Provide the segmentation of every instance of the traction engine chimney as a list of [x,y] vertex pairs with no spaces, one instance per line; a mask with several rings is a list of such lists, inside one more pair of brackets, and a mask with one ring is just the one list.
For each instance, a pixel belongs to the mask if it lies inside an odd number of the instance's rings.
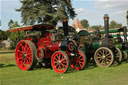
[[68,24],[68,19],[63,19],[63,27],[65,39],[67,39],[68,33],[68,27],[69,29]]
[[126,26],[122,27],[124,28],[124,41],[126,44],[127,40],[127,30]]
[[104,27],[105,33],[105,37],[102,41],[102,45],[100,46],[106,47],[113,48],[113,44],[111,38],[109,38],[109,18],[108,14],[105,14],[104,17]]
[[104,17],[104,23],[105,33],[105,37],[108,38],[109,36],[109,18],[108,14],[105,14]]

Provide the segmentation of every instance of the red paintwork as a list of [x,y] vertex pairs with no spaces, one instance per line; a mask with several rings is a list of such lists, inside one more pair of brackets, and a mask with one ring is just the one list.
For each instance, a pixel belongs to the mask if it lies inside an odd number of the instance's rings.
[[69,59],[66,57],[69,57],[62,52],[60,51],[57,52],[55,52],[52,57],[51,63],[54,70],[58,73],[62,73],[66,72],[69,66]]
[[68,47],[69,51],[73,51],[75,48],[74,47],[74,43],[73,42],[69,42],[68,45]]
[[13,28],[10,29],[9,32],[16,32],[20,31],[33,30],[39,30],[46,29],[44,30],[49,29],[54,29],[55,27],[56,26],[44,24],[40,24],[38,25],[29,26],[25,27]]
[[32,38],[31,37],[27,37],[26,40],[32,41]]
[[47,32],[45,33],[41,36],[40,40],[38,40],[37,45],[39,48],[42,47],[44,47],[48,45],[52,44],[51,38],[51,34]]
[[[32,26],[24,27],[21,28],[8,30],[11,32],[23,31],[30,30],[35,30],[43,32],[40,36],[30,36],[28,35],[26,39],[27,40],[31,41],[31,44],[29,41],[29,45],[26,41],[21,40],[18,44],[16,48],[16,52],[15,54],[16,58],[16,62],[18,66],[21,70],[29,70],[29,68],[31,68],[34,63],[32,62],[37,60],[40,64],[46,61],[48,64],[50,59],[51,60],[52,68],[58,73],[62,73],[66,72],[69,66],[69,62],[72,68],[76,70],[79,70],[85,66],[84,64],[85,64],[84,58],[85,56],[81,53],[79,51],[73,52],[75,48],[76,47],[72,47],[75,46],[73,42],[68,43],[68,45],[66,43],[65,47],[68,46],[67,48],[69,50],[65,51],[60,51],[59,52],[62,41],[55,42],[57,41],[53,40],[52,40],[54,36],[46,30],[55,28],[54,26],[50,25],[36,25]],[[72,56],[71,53],[74,53],[74,55],[76,54],[77,56]],[[79,63],[79,66],[75,64],[78,63]],[[24,57],[27,53],[27,55],[24,59]],[[36,60],[35,58],[34,56],[36,56]],[[59,61],[59,65],[58,63]]]
[[[28,44],[28,43],[24,41],[20,41],[17,46],[16,49],[15,56],[16,62],[18,66],[21,70],[28,70],[32,65],[32,57],[33,59],[32,55],[33,57],[32,50]],[[25,53],[27,57],[23,58],[22,56],[25,54],[23,53]]]
[[43,53],[41,50],[43,49],[37,49],[37,55],[39,59],[42,59],[44,54]]
[[78,55],[74,57],[71,59],[71,63],[70,66],[75,70],[79,70],[84,69],[85,64],[86,60],[84,56],[84,54],[83,54],[79,51],[78,50]]
[[45,58],[50,58],[52,56],[53,52],[57,51],[58,49],[59,51],[59,46],[61,42],[52,43],[51,38],[51,34],[47,32],[41,36],[44,37],[39,39],[41,40],[38,40],[37,45],[38,48],[43,48],[45,51]]

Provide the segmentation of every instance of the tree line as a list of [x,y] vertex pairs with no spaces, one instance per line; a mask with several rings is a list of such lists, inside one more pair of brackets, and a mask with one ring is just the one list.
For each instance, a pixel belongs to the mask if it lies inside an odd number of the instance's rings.
[[[91,29],[101,29],[101,30],[105,28],[101,25],[97,25],[89,26],[89,23],[87,19],[84,19],[80,21],[84,28],[86,29],[90,28]],[[109,22],[111,23],[109,24],[110,28],[111,29],[118,28],[122,27],[122,24],[117,22],[113,20]],[[127,24],[128,26],[128,11],[127,9],[126,16]]]
[[[21,5],[22,4],[20,8],[15,10],[21,13],[22,21],[22,25],[19,25],[17,21],[10,20],[8,23],[9,30],[11,28],[13,28],[23,26],[29,25],[40,24],[49,24],[56,25],[58,21],[62,21],[61,20],[66,18],[69,19],[74,19],[74,18],[77,14],[75,12],[73,7],[72,6],[72,0],[20,0]],[[23,38],[24,33],[22,32],[16,33],[18,32],[14,33],[9,33],[8,31],[4,31],[0,30],[0,40],[4,40],[8,38],[9,37],[10,39],[15,41],[16,40],[20,38],[18,37]],[[88,21],[87,19],[83,19],[82,21],[81,19],[81,25],[82,23],[83,27],[89,29],[87,28],[98,29],[103,29],[104,27],[100,25],[98,25],[90,26]],[[117,22],[113,20],[113,21],[110,22],[110,29],[114,28],[118,28],[122,26],[122,24]],[[127,25],[128,23],[128,12],[127,10],[127,16],[126,14],[127,21]]]
[[[80,21],[84,28],[87,29],[98,29],[103,30],[104,28],[105,27],[101,25],[97,25],[89,26],[89,23],[87,19],[84,19]],[[110,28],[111,29],[118,28],[122,27],[122,24],[117,22],[113,20],[109,22],[111,23],[109,24]]]
[[[15,10],[21,13],[22,21],[21,23],[23,24],[22,26],[32,25],[37,24],[49,24],[56,25],[58,21],[62,21],[61,20],[66,18],[69,19],[73,19],[76,15],[76,14],[73,7],[72,6],[72,0],[20,0],[20,3],[23,5],[18,9]],[[4,31],[0,30],[0,40],[5,40],[9,37],[11,40],[15,41],[20,38],[24,37],[24,33],[22,32],[20,32],[8,33],[8,31]],[[20,26],[17,21],[10,20],[8,23],[8,25],[9,29],[13,28],[20,27]]]

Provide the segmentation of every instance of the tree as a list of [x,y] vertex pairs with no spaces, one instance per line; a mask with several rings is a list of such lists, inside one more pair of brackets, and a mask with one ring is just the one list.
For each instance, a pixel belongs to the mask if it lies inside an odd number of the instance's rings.
[[4,31],[0,30],[0,41],[4,40],[8,40],[7,39],[10,34],[8,31]]
[[88,28],[89,26],[88,20],[84,19],[80,21],[84,28]]
[[[22,38],[24,37],[24,32],[22,31],[18,32],[14,32],[10,33],[9,38],[10,39],[15,42],[17,42]],[[14,21],[11,19],[8,24],[9,28],[12,29],[17,27],[21,27],[20,26],[17,21]]]
[[3,37],[4,35],[3,39],[6,40],[7,40],[10,34],[11,33],[7,30],[8,31],[4,31],[4,34]]
[[3,32],[4,31],[0,30],[0,40],[3,40]]
[[126,14],[127,23],[128,25],[128,9],[127,11],[127,16]]
[[90,27],[90,28],[98,30],[99,28],[99,30],[103,30],[105,28],[103,26],[99,25],[94,25]]
[[20,27],[20,26],[16,20],[15,23],[12,19],[8,22],[8,25],[9,29],[13,28]]
[[122,26],[121,22],[120,24],[113,20],[110,22],[110,29],[118,28],[122,27]]
[[9,30],[11,27],[12,29],[12,25],[14,24],[14,21],[11,19],[8,23]]
[[73,6],[72,8],[71,0],[22,0],[20,1],[22,4],[21,8],[17,9],[17,11],[21,12],[22,22],[23,23],[25,24],[23,25],[32,25],[36,23],[40,23],[51,24],[56,25],[57,23],[57,21],[61,20],[63,18],[72,18],[72,20],[75,16],[76,15]]

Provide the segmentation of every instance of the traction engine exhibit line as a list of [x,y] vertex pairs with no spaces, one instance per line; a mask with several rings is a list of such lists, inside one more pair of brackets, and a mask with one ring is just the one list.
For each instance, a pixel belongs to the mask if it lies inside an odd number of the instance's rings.
[[62,41],[57,41],[52,37],[56,37],[52,32],[51,34],[49,30],[51,30],[55,28],[55,26],[44,24],[37,25],[25,27],[22,27],[14,29],[11,29],[8,31],[12,32],[25,31],[26,33],[26,38],[25,40],[21,40],[17,45],[15,52],[15,56],[17,65],[21,70],[29,70],[33,69],[36,65],[37,63],[42,65],[45,64],[51,65],[54,71],[58,73],[63,73],[67,72],[67,71],[70,65],[74,70],[79,70],[84,69],[84,68],[86,64],[86,57],[84,53],[80,50],[77,47],[74,41],[68,39],[68,21],[64,19],[63,24],[65,39]]
[[[119,59],[119,63],[121,63],[122,59],[127,61],[128,58],[127,52],[128,52],[127,48],[128,49],[127,45],[128,46],[128,43],[127,43],[127,29],[126,26],[122,27],[122,28],[118,28],[118,29],[112,29],[112,30],[109,30],[109,33],[114,33],[114,35],[111,35],[112,36],[112,42],[113,42],[115,48],[116,48],[117,51],[116,56],[117,56],[117,58]],[[100,31],[101,34],[104,34],[105,33],[105,31]],[[121,38],[121,36],[124,37],[124,39]],[[90,33],[93,34],[93,33]],[[123,33],[123,34],[120,34]],[[115,34],[117,34],[115,35]],[[116,36],[116,37],[115,36]]]
[[[105,30],[104,34],[105,32],[105,36],[102,40],[100,37],[99,33],[91,35],[89,35],[91,34],[84,31],[81,31],[79,32],[80,38],[80,48],[83,47],[82,49],[84,50],[86,55],[87,55],[87,60],[89,63],[90,58],[94,56],[94,59],[97,65],[101,67],[108,67],[112,65],[114,63],[112,62],[118,61],[116,53],[117,49],[115,48],[113,43],[112,40],[112,39],[109,34],[109,17],[106,13],[104,16],[104,26]],[[83,34],[81,33],[83,32]]]
[[[128,51],[128,47],[127,36],[127,29],[125,25],[124,27],[123,27],[119,29],[118,30],[119,35],[118,33],[117,36],[117,37],[113,39],[113,41],[115,45],[114,46],[119,49],[120,49],[121,52],[123,56],[121,57],[120,58],[120,62],[123,58],[123,60],[128,61],[128,53],[127,55]],[[123,34],[124,39],[121,38],[121,31]],[[113,33],[115,33],[114,31]]]

